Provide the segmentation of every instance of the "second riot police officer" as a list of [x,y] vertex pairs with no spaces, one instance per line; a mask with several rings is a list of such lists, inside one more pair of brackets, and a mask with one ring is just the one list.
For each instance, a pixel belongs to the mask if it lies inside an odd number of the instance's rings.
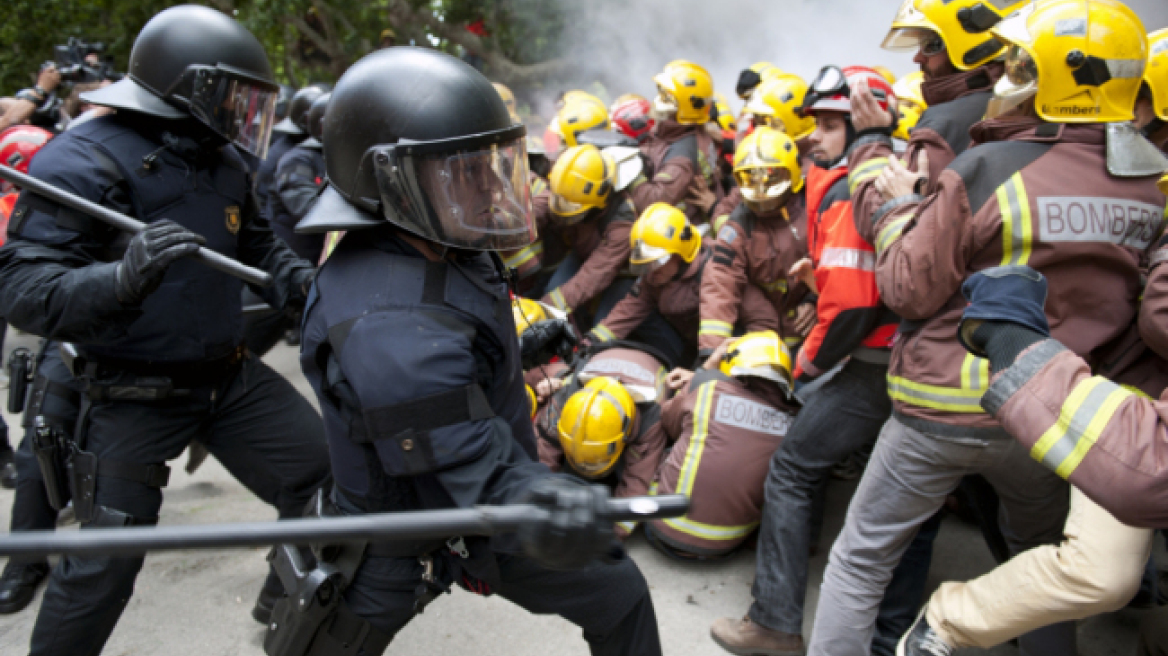
[[[0,252],[0,315],[22,330],[76,345],[67,362],[86,389],[72,459],[74,509],[84,528],[155,524],[170,470],[165,464],[196,438],[253,493],[278,509],[280,517],[294,517],[329,476],[327,449],[319,417],[292,385],[241,348],[241,281],[187,258],[201,245],[269,272],[275,284],[258,292],[276,309],[303,302],[314,268],[293,254],[258,216],[241,150],[262,159],[267,147],[278,89],[262,46],[252,34],[226,15],[208,8],[188,5],[165,10],[146,24],[135,42],[125,80],[85,96],[86,101],[118,110],[53,139],[38,155],[29,174],[89,200],[136,217],[149,225],[132,238],[57,204],[25,192],[18,201],[9,227],[9,241]],[[54,568],[32,636],[31,654],[99,654],[130,598],[143,558],[66,557]],[[264,622],[282,588],[270,575],[254,614]]]
[[301,364],[322,405],[336,485],[331,499],[343,514],[450,508],[531,500],[551,512],[551,523],[517,536],[370,545],[345,594],[345,610],[369,627],[363,653],[379,655],[391,639],[435,594],[455,582],[480,594],[497,594],[536,614],[559,614],[580,627],[594,654],[660,654],[659,636],[646,581],[631,559],[603,565],[595,559],[612,549],[612,524],[603,511],[607,491],[552,473],[538,462],[504,268],[493,251],[520,248],[532,242],[524,126],[512,123],[504,103],[486,78],[459,60],[432,50],[403,47],[375,52],[353,65],[336,85],[326,114],[323,140],[329,185],[299,230],[348,230],[320,271],[305,311]]

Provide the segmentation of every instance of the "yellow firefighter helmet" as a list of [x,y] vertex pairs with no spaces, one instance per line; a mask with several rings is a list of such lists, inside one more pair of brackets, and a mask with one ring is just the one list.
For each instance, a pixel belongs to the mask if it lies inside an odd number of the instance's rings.
[[763,331],[745,334],[731,343],[720,365],[720,371],[728,376],[735,377],[756,377],[766,379],[776,383],[787,392],[791,391],[793,383],[791,371],[792,367],[792,358],[788,348],[775,331]]
[[798,110],[803,104],[809,87],[799,76],[787,75],[763,83],[756,89],[744,111],[756,117],[756,125],[762,124],[786,132],[793,140],[798,141],[811,135],[817,126],[814,116],[804,116]]
[[552,194],[550,209],[556,215],[567,218],[583,217],[588,211],[605,207],[613,186],[616,169],[615,162],[609,154],[603,152],[593,145],[571,147],[558,158],[549,176],[549,184]]
[[619,381],[610,377],[598,377],[591,380],[569,398],[562,409],[557,426],[560,443],[569,464],[577,472],[586,477],[595,479],[602,478],[614,468],[622,453],[636,417],[636,406],[631,396]]
[[655,108],[663,115],[675,115],[675,120],[681,124],[703,124],[709,121],[711,107],[714,101],[714,89],[711,76],[703,67],[688,61],[679,60],[669,63],[662,72],[653,78],[659,92],[654,101]]

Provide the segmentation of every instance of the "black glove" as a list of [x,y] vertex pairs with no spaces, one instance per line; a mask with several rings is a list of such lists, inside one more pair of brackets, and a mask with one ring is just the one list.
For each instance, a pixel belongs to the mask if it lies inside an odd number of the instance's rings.
[[116,292],[118,300],[124,304],[138,304],[158,288],[167,270],[174,262],[195,252],[206,242],[204,238],[169,220],[164,219],[150,224],[131,239],[121,262],[116,269]]
[[316,273],[316,268],[298,268],[292,273],[291,280],[292,287],[291,292],[291,300],[293,305],[298,305],[303,306],[307,298],[309,290],[314,280]]
[[581,568],[600,558],[619,558],[624,554],[614,540],[613,522],[607,515],[608,489],[601,485],[589,485],[561,475],[551,475],[536,482],[532,487],[526,500],[549,513],[548,521],[525,526],[519,530],[519,537],[526,553],[547,568],[565,570]]
[[573,350],[579,342],[579,338],[575,330],[567,319],[553,319],[534,323],[522,333],[519,338],[521,360],[523,369],[527,370],[546,364],[556,355],[566,360],[570,358]]

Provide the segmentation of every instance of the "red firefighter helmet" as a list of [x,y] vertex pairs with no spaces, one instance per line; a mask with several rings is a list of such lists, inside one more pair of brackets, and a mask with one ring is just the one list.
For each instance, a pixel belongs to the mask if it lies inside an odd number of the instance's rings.
[[851,91],[861,81],[865,81],[880,107],[891,113],[896,113],[897,101],[891,84],[875,70],[869,67],[855,66],[840,69],[834,66],[827,66],[822,69],[808,91],[801,112],[806,115],[822,111],[833,111],[851,114]]
[[639,97],[631,97],[614,105],[611,116],[613,124],[618,131],[640,142],[649,134],[655,125],[655,121],[650,114],[652,108],[650,103],[647,99]]
[[[10,128],[0,133],[0,163],[27,174],[31,159],[49,139],[53,136],[51,132],[37,127],[26,125],[18,125]],[[4,181],[0,181],[0,193],[8,193],[11,189],[11,185]]]

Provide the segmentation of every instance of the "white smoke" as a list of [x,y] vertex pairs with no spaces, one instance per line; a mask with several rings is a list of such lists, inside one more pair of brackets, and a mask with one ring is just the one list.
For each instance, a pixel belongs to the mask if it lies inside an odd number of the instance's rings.
[[[758,61],[769,61],[782,69],[810,79],[825,65],[885,65],[899,76],[916,69],[911,53],[893,53],[879,47],[900,4],[900,0],[589,0],[576,14],[567,31],[569,59],[586,68],[583,72],[601,81],[612,98],[628,91],[651,97],[656,92],[651,78],[673,59],[687,59],[703,65],[714,78],[716,90],[726,95],[736,112],[741,106],[733,91],[740,71]],[[1140,15],[1149,31],[1168,26],[1168,0],[1130,0],[1129,5]]]

